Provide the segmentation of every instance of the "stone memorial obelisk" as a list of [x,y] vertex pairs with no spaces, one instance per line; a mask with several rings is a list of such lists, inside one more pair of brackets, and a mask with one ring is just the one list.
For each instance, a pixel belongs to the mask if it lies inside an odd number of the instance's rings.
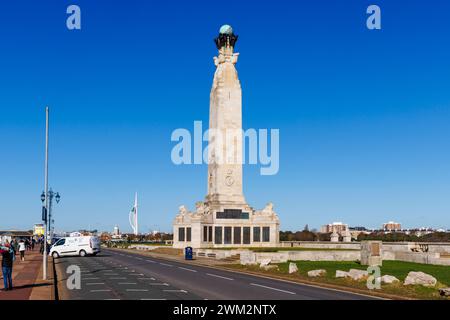
[[257,211],[248,205],[243,194],[242,113],[242,90],[235,65],[240,54],[233,52],[238,38],[229,25],[225,25],[220,28],[219,34],[215,39],[215,43],[218,50],[218,56],[213,58],[216,69],[210,94],[210,117],[208,143],[208,190],[205,201],[196,202],[196,210],[192,212],[182,205],[173,223],[174,241],[174,247],[181,248],[190,246],[196,248],[263,246],[276,246],[279,241],[279,219],[270,202],[263,210]]

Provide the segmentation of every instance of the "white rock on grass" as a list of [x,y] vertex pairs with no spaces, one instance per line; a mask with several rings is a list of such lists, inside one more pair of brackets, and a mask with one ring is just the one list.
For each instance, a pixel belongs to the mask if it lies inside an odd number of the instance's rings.
[[338,278],[344,278],[348,276],[348,272],[343,271],[339,270],[336,270],[336,274],[335,277]]
[[271,260],[272,259],[262,259],[260,262],[260,267],[266,266],[270,264]]
[[422,272],[417,272],[411,271],[411,273],[410,271],[405,279],[404,284],[405,285],[421,285],[429,287],[435,286],[437,282],[437,279],[430,275]]
[[389,275],[383,275],[380,279],[380,281],[381,283],[390,284],[394,282],[399,282],[400,280],[393,276]]
[[289,274],[295,273],[298,272],[298,268],[296,263],[292,262],[289,265]]
[[307,272],[308,277],[318,277],[326,275],[326,270],[322,269],[318,269],[316,270],[312,270]]
[[360,280],[366,277],[368,277],[368,272],[364,270],[354,269],[350,269],[348,273],[348,276],[354,280]]
[[443,288],[439,289],[439,292],[441,296],[450,296],[450,287],[446,288]]
[[260,266],[260,268],[267,271],[272,270],[277,270],[279,269],[277,265],[263,265],[265,266]]

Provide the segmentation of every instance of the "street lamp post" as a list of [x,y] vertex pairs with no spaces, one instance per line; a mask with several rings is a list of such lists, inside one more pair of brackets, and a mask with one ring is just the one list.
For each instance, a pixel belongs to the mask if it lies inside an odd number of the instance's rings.
[[44,240],[43,247],[44,245],[43,260],[43,280],[47,280],[47,230],[48,196],[48,173],[49,151],[49,109],[50,108],[46,107],[46,120],[45,143],[45,171],[44,194],[43,198],[41,194],[41,199],[44,204],[45,200],[45,205],[42,210],[42,217],[44,221]]
[[[48,193],[49,206],[48,215],[48,223],[47,227],[48,233],[48,237],[50,240],[50,244],[51,242],[53,237],[54,227],[54,221],[52,213],[53,203],[53,199],[55,198],[57,205],[60,201],[61,197],[59,193],[59,192],[54,193],[51,187]],[[44,191],[41,196],[41,200],[44,201],[46,198]]]

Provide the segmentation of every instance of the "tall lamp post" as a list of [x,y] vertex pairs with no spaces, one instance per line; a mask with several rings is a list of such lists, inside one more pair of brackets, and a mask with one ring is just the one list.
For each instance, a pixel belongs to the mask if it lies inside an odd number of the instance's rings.
[[[44,192],[43,197],[41,194],[41,199],[43,203],[42,214],[42,219],[44,222],[44,233],[43,254],[43,280],[47,280],[47,227],[48,207],[49,209],[48,202],[48,173],[49,151],[49,109],[50,108],[46,107],[46,119],[45,142],[45,171]],[[44,203],[45,200],[45,205]]]

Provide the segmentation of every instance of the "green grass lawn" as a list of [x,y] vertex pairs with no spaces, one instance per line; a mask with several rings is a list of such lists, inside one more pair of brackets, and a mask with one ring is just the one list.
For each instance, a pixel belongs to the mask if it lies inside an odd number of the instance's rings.
[[[383,275],[388,274],[396,277],[403,282],[407,275],[411,271],[422,271],[435,277],[442,285],[450,286],[450,266],[430,265],[398,261],[394,261],[384,260],[381,269],[381,274]],[[366,270],[368,266],[361,266],[358,262],[344,261],[297,261],[297,265],[300,273],[306,276],[308,271],[316,269],[323,269],[327,270],[327,277],[334,277],[336,270],[340,270],[347,271],[352,268],[357,269]],[[289,263],[279,264],[280,271],[287,272]]]
[[[305,280],[320,283],[327,283],[347,287],[356,288],[370,292],[366,285],[366,280],[356,281],[346,278],[335,278],[336,270],[349,271],[349,269],[357,269],[366,270],[367,266],[360,265],[359,262],[345,261],[295,261],[299,269],[298,273],[292,274],[288,274],[289,262],[278,264],[279,270],[264,271],[257,266],[247,266],[235,265],[234,268],[259,272],[267,274],[275,274],[295,280]],[[441,299],[437,288],[450,286],[450,267],[446,266],[433,265],[429,265],[398,261],[390,261],[384,260],[381,269],[381,275],[387,274],[397,277],[402,283],[410,271],[421,271],[433,276],[438,280],[438,284],[435,288],[431,288],[420,286],[405,286],[401,283],[387,284],[382,284],[381,290],[376,291],[407,297],[423,299]],[[316,269],[326,269],[327,275],[323,277],[311,278],[307,276],[307,272]]]

